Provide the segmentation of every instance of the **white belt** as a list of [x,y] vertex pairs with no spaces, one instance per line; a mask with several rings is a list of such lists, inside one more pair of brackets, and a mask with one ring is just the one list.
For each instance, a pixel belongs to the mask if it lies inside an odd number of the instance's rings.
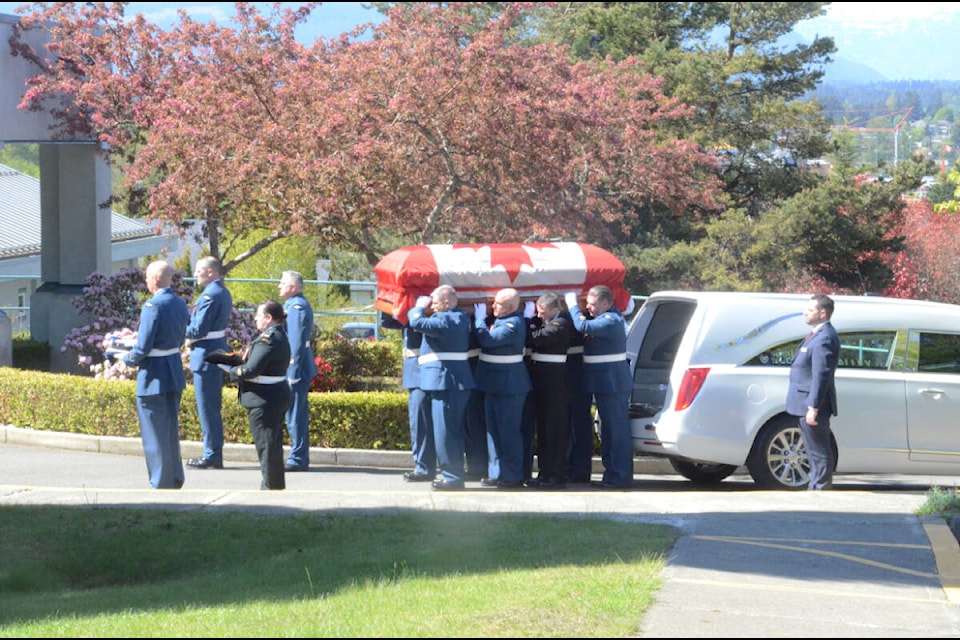
[[418,361],[419,364],[423,364],[431,362],[447,360],[454,361],[466,361],[469,355],[465,352],[435,352],[419,356]]
[[479,357],[480,361],[492,363],[502,364],[523,363],[523,354],[511,355],[496,355],[481,353]]
[[180,352],[180,348],[162,349],[153,349],[146,354],[147,357],[159,357],[172,355]]
[[227,335],[225,330],[219,330],[217,331],[212,331],[205,335],[205,336],[193,339],[192,342],[196,342],[213,339],[223,338]]
[[276,384],[287,380],[286,376],[274,376],[260,375],[253,378],[247,379],[244,381],[260,384]]
[[583,345],[573,346],[569,347],[567,351],[568,355],[571,354],[582,354],[584,350]]
[[566,354],[553,354],[533,353],[531,357],[533,361],[537,362],[556,363],[566,363]]
[[477,347],[468,350],[468,357],[471,358],[479,357],[481,353],[481,348]]
[[584,355],[583,360],[584,364],[617,362],[626,360],[626,353],[617,353],[619,354],[596,355]]
[[404,348],[402,351],[402,356],[405,358],[419,357],[420,353],[420,349],[412,349]]

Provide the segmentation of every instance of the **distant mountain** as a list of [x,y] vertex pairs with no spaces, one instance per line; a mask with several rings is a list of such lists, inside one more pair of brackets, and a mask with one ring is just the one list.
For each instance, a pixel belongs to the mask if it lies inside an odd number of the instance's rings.
[[910,19],[895,25],[878,26],[845,24],[823,17],[798,24],[794,32],[808,42],[818,35],[833,38],[837,48],[833,63],[826,67],[825,82],[866,83],[888,80],[960,80],[960,66],[957,59],[960,52],[960,13],[956,12],[929,19]]

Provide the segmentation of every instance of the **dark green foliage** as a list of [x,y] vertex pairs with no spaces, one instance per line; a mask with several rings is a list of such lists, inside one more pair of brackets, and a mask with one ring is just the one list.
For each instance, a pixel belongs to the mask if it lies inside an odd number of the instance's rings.
[[50,348],[48,343],[43,343],[32,340],[28,335],[14,335],[12,342],[12,353],[13,367],[21,370],[50,371]]

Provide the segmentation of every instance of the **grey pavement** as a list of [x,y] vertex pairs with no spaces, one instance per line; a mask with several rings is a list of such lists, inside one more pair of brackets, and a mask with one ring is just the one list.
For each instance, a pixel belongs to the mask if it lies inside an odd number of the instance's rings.
[[[640,616],[637,637],[960,637],[960,547],[942,518],[915,516],[930,486],[956,487],[957,477],[870,475],[840,475],[831,493],[756,491],[747,475],[739,474],[706,491],[677,476],[663,460],[637,459],[634,489],[613,491],[580,487],[548,492],[531,489],[507,492],[468,483],[464,492],[433,492],[427,483],[404,483],[399,472],[409,465],[409,453],[313,449],[311,471],[287,474],[287,491],[259,492],[259,469],[251,446],[227,446],[224,470],[186,470],[186,484],[179,492],[150,490],[139,440],[58,434],[0,426],[0,505],[50,504],[88,506],[127,506],[180,509],[244,509],[270,513],[326,511],[395,512],[408,509],[506,513],[539,513],[570,517],[604,517],[669,525],[680,532],[663,574],[664,584],[653,605]],[[197,455],[199,443],[183,442],[184,457]]]

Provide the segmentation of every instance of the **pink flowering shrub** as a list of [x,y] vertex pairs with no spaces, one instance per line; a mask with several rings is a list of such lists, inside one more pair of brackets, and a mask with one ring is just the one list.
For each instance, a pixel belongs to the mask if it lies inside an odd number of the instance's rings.
[[[82,316],[93,318],[88,324],[72,329],[65,337],[61,352],[74,351],[81,366],[91,372],[97,379],[132,379],[136,377],[136,368],[127,367],[117,358],[107,358],[106,350],[123,342],[134,345],[142,305],[152,294],[146,289],[143,268],[127,268],[109,277],[96,271],[89,276],[82,295],[73,300],[74,306]],[[238,348],[251,340],[257,334],[252,317],[233,308],[226,336],[231,348]],[[184,281],[184,272],[175,268],[172,289],[190,306],[193,302],[194,288]],[[188,381],[193,380],[189,368],[189,349],[185,346],[181,350],[181,357]]]
[[337,390],[337,385],[332,375],[333,370],[330,364],[320,357],[315,357],[315,363],[319,372],[312,380],[310,386],[309,391],[314,392],[328,392]]

